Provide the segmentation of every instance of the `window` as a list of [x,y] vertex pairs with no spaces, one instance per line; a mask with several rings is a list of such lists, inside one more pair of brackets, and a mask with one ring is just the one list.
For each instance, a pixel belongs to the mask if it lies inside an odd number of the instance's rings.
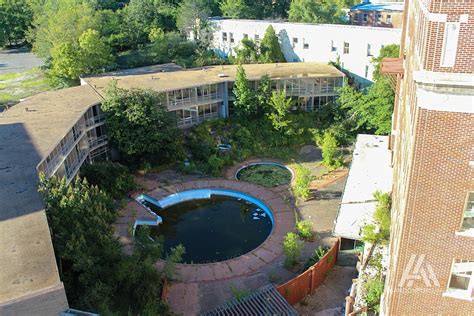
[[376,15],[377,20],[381,18],[383,16],[379,13],[377,14]]
[[303,49],[309,49],[309,44],[308,43],[304,43],[303,45]]
[[244,33],[243,36],[244,39],[248,39],[248,34]]
[[292,47],[294,48],[298,42],[298,38],[293,37],[292,40]]
[[364,13],[363,16],[363,21],[366,22],[367,22],[368,18],[368,14]]
[[257,43],[259,40],[260,39],[258,34],[255,34],[254,38]]
[[369,42],[367,45],[367,56],[372,56],[371,51],[371,45]]
[[447,295],[452,296],[468,299],[473,299],[474,293],[474,261],[466,260],[455,259],[452,265],[451,274],[450,279],[448,284]]
[[233,33],[230,32],[229,35],[230,39],[230,43],[234,43],[234,38]]
[[386,21],[387,23],[391,23],[392,21],[391,20],[391,16],[392,15],[388,14],[386,16]]
[[466,201],[464,209],[464,214],[461,229],[461,231],[468,232],[470,232],[474,237],[474,192],[469,192]]
[[331,51],[333,52],[337,51],[337,47],[335,47],[334,42],[332,39],[331,44]]
[[345,54],[349,54],[349,44],[348,42],[344,42],[344,49],[343,53]]
[[224,32],[222,34],[222,39],[224,42],[227,41],[227,34],[228,33]]
[[365,78],[369,77],[368,76],[369,65],[368,67],[366,64],[365,69]]

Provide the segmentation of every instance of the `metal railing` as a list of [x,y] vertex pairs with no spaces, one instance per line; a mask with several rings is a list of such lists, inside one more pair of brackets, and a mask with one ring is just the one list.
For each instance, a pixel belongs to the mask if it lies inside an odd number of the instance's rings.
[[219,113],[210,113],[208,114],[200,115],[198,116],[180,119],[178,119],[178,127],[186,127],[194,125],[202,122],[206,120],[215,119],[219,118]]
[[168,106],[171,109],[178,107],[184,106],[188,106],[193,105],[215,101],[217,102],[222,99],[217,92],[212,94],[210,94],[203,96],[199,96],[182,99],[179,100],[169,101]]

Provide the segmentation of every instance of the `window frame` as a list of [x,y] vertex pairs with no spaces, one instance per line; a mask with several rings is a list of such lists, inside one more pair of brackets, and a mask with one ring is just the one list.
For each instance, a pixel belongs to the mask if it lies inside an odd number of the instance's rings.
[[[442,295],[451,297],[465,300],[474,301],[474,260],[454,259],[452,260],[449,277],[446,287],[446,291]],[[471,269],[462,272],[466,273],[470,272],[469,282],[466,290],[461,289],[451,288],[450,286],[454,272],[456,263],[457,265],[466,264],[471,265]],[[457,274],[462,276],[464,274],[458,273]]]

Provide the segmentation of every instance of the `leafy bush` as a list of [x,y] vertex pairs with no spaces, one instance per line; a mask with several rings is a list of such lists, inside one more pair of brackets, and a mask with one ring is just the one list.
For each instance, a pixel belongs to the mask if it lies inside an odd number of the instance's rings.
[[321,145],[323,159],[322,163],[330,170],[339,168],[343,166],[343,158],[339,150],[339,145],[336,138],[330,131],[326,131],[320,141],[320,147]]
[[225,161],[214,154],[215,155],[211,155],[208,160],[209,172],[214,176],[219,176],[221,173],[225,165]]
[[305,239],[309,239],[313,237],[313,231],[312,224],[311,222],[307,220],[302,220],[304,221],[298,221],[296,224],[296,228],[301,238]]
[[374,192],[374,197],[377,202],[376,209],[373,215],[373,219],[374,223],[369,223],[362,227],[362,240],[369,243],[376,244],[388,244],[390,237],[391,213],[391,196],[387,193],[382,193],[379,191]]
[[327,247],[319,246],[319,247],[315,249],[313,255],[309,258],[305,264],[304,269],[305,270],[306,270],[313,265],[321,260],[321,259],[329,250],[329,248]]
[[180,263],[182,261],[182,257],[185,253],[185,247],[181,244],[174,248],[171,248],[171,253],[167,255],[166,259],[166,263],[164,267],[163,272],[164,277],[168,280],[172,280],[173,277],[175,272],[176,264],[176,263]]
[[311,171],[307,168],[300,164],[297,164],[292,167],[295,171],[295,183],[293,187],[293,192],[295,196],[305,200],[309,199],[311,193],[309,188],[311,181]]
[[303,241],[299,239],[298,235],[294,233],[290,232],[285,236],[285,238],[283,242],[283,252],[286,257],[284,263],[286,267],[291,267],[295,265],[298,261],[299,257],[300,257],[303,246]]
[[366,281],[365,286],[365,294],[364,299],[369,309],[370,310],[379,313],[380,307],[380,300],[384,290],[384,283],[382,280],[378,279],[370,279]]
[[128,168],[118,163],[108,162],[100,162],[83,166],[81,170],[81,175],[87,179],[90,184],[95,185],[106,192],[115,199],[119,199],[124,198],[127,193],[135,189],[136,187],[133,177],[130,173]]
[[217,143],[211,134],[210,123],[207,122],[192,128],[190,132],[186,138],[186,146],[191,152],[193,160],[199,160],[197,161],[207,162],[208,158],[212,155],[217,153]]

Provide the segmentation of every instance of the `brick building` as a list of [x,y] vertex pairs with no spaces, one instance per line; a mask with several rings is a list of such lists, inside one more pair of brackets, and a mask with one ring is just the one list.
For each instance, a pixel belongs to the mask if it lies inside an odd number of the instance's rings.
[[376,27],[397,28],[401,28],[403,19],[403,2],[387,2],[363,1],[363,2],[350,8],[349,15],[351,24],[355,25]]
[[433,314],[467,315],[474,313],[474,77],[473,73],[474,33],[474,0],[407,0],[405,4],[401,49],[401,58],[389,60],[382,65],[382,71],[397,78],[397,97],[395,103],[391,138],[392,160],[394,172],[392,219],[389,266],[384,295],[382,300],[381,311],[384,315]]

